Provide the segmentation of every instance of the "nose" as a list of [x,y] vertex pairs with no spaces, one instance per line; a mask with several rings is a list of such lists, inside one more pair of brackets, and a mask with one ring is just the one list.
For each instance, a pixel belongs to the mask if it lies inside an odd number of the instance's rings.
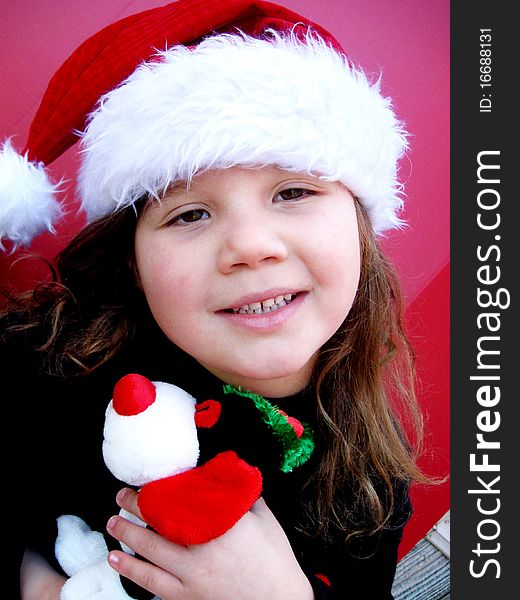
[[223,239],[218,258],[218,268],[223,273],[229,273],[241,268],[256,268],[262,264],[272,262],[279,262],[285,260],[288,254],[287,244],[282,233],[277,225],[273,223],[271,219],[262,219],[257,215],[246,223],[240,219],[236,219],[228,226],[223,234]]

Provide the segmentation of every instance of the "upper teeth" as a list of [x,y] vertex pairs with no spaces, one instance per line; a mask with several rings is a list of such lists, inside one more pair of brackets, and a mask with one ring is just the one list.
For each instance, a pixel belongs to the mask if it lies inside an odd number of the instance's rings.
[[255,302],[250,304],[246,304],[238,308],[233,308],[233,313],[246,314],[262,314],[274,311],[288,304],[295,298],[296,294],[284,294],[258,302]]

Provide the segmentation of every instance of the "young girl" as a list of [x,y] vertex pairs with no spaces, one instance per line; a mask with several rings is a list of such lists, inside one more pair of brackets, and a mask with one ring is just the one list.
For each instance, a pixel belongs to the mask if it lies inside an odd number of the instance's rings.
[[[15,245],[27,244],[43,226],[49,229],[62,212],[44,167],[82,137],[83,156],[78,184],[88,224],[56,259],[56,280],[9,302],[2,318],[2,361],[12,384],[13,414],[23,425],[17,444],[27,458],[17,469],[17,544],[25,550],[21,571],[22,599],[58,598],[65,579],[53,553],[58,515],[79,514],[95,531],[107,530],[113,540],[108,560],[134,598],[193,599],[390,598],[401,532],[411,513],[407,492],[412,479],[424,479],[414,464],[413,441],[405,437],[400,419],[418,418],[412,386],[413,355],[403,332],[398,282],[376,243],[379,233],[401,224],[397,162],[406,149],[406,136],[388,101],[348,59],[337,41],[323,28],[280,6],[266,2],[182,0],[114,23],[85,42],[53,77],[33,124],[22,157],[6,142],[0,161],[7,183],[1,191],[0,235]],[[263,496],[230,531],[207,544],[183,547],[114,514],[114,502],[139,517],[135,491],[121,486],[104,465],[101,454],[104,412],[116,381],[130,371],[181,386],[197,398],[216,396],[225,382],[267,397],[288,414],[313,425],[316,449],[307,464],[282,475],[273,464],[263,469]],[[246,428],[249,449],[262,454],[262,434],[237,411],[228,427]],[[117,542],[127,544],[137,555],[122,553]]]

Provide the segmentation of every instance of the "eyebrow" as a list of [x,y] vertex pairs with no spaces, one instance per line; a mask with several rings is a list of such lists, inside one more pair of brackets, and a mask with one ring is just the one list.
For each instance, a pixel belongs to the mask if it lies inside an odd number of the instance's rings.
[[151,210],[155,210],[160,209],[163,201],[169,199],[170,196],[172,200],[176,196],[181,194],[189,190],[189,183],[183,180],[172,183],[166,189],[158,198],[151,195],[147,198],[144,208],[146,211]]
[[171,184],[167,187],[162,195],[162,199],[171,193],[176,194],[180,192],[184,192],[189,190],[190,186],[190,181],[181,180],[175,182]]

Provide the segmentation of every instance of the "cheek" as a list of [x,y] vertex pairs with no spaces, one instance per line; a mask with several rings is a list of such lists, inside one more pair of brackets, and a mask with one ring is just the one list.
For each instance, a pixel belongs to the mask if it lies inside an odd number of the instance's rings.
[[360,274],[360,263],[359,250],[358,246],[349,245],[342,248],[338,248],[338,252],[334,254],[329,263],[330,267],[327,274],[328,280],[328,287],[332,291],[333,299],[331,299],[343,320],[348,313],[351,307],[358,289]]
[[144,241],[142,247],[147,249],[143,251],[136,247],[136,266],[141,285],[151,311],[161,327],[170,326],[177,320],[176,316],[179,311],[191,305],[188,299],[193,298],[194,272],[192,265],[181,260],[179,256],[174,255],[171,250],[167,251],[155,244],[148,244]]
[[344,222],[342,226],[332,228],[327,236],[322,239],[315,266],[317,270],[320,284],[320,295],[323,317],[327,322],[332,330],[336,330],[347,316],[352,306],[358,289],[360,274],[360,256],[359,239],[357,227],[357,221],[353,227],[350,222]]
[[333,287],[340,296],[357,290],[360,273],[360,247],[357,221],[351,217],[350,210],[343,217],[322,230],[320,238],[312,241],[316,257],[314,264],[324,285],[328,288]]

